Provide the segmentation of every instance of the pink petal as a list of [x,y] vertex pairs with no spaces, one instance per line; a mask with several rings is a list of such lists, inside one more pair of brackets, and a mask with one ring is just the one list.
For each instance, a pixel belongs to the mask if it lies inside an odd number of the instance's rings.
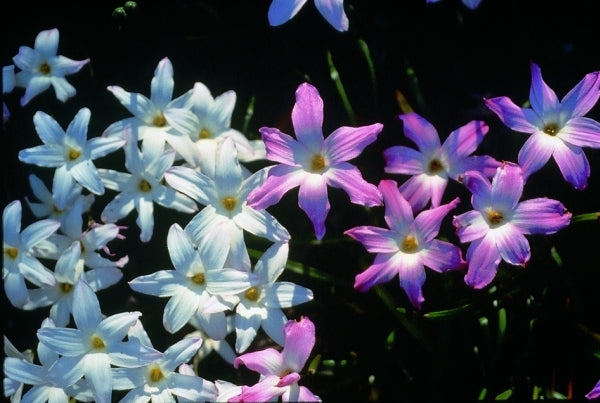
[[376,285],[390,281],[398,272],[398,267],[403,255],[399,253],[389,253],[384,254],[377,254],[372,265],[362,272],[355,276],[354,288],[361,292],[365,292]]
[[477,210],[483,210],[491,205],[492,195],[492,186],[489,180],[480,171],[468,171],[463,175],[462,182],[472,194],[471,202],[473,207]]
[[443,272],[449,270],[461,269],[466,267],[466,263],[463,259],[461,249],[455,245],[448,242],[433,239],[427,249],[424,249],[419,252],[422,261],[424,265],[438,272]]
[[[327,184],[325,179],[321,175],[313,174],[305,175],[303,181],[300,185],[298,197],[300,207],[308,216],[312,222],[317,239],[321,240],[325,234],[325,220],[328,214],[330,207],[327,191]],[[271,176],[270,174],[266,183],[260,188],[265,188]]]
[[484,237],[487,233],[490,227],[483,217],[480,211],[476,210],[472,210],[454,217],[453,224],[457,230],[457,235],[462,243],[470,242]]
[[438,132],[432,124],[422,117],[415,113],[400,114],[399,117],[403,122],[405,136],[410,139],[416,144],[420,151],[426,154],[430,154],[441,146]]
[[397,237],[397,233],[388,229],[371,226],[360,226],[349,229],[343,233],[349,236],[363,244],[367,251],[371,253],[393,253],[398,251]]
[[538,131],[531,135],[523,145],[518,154],[518,161],[522,168],[522,171],[525,178],[542,168],[550,158],[554,151],[559,139],[549,136],[544,133]]
[[530,89],[529,98],[532,108],[540,116],[544,116],[558,111],[560,105],[557,97],[555,93],[543,80],[539,66],[531,61],[530,68],[531,66],[532,81]]
[[493,238],[487,236],[481,239],[473,241],[468,248],[467,253],[468,270],[465,279],[466,284],[476,289],[481,289],[488,285],[495,277],[501,258]]
[[397,232],[402,233],[406,232],[414,217],[412,207],[400,192],[395,181],[391,180],[381,180],[379,184],[379,189],[382,195],[385,207],[385,220],[389,227]]
[[377,206],[382,204],[382,197],[380,192],[376,186],[365,181],[357,167],[345,162],[337,165],[329,169],[326,174],[328,184],[333,187],[343,189],[348,195],[352,203],[368,206]]
[[582,116],[591,110],[595,105],[600,97],[600,72],[596,71],[595,72],[589,73],[572,89],[567,94],[561,101],[561,112],[567,116],[574,117]]
[[525,109],[518,106],[509,98],[503,96],[489,99],[484,99],[486,106],[495,113],[506,126],[515,131],[526,133],[532,133],[537,130],[537,126],[533,122],[539,121],[539,118],[533,120],[533,111],[529,109]]
[[326,138],[324,142],[326,152],[332,165],[343,161],[347,161],[356,157],[362,152],[364,148],[375,141],[378,135],[382,130],[384,125],[376,123],[368,126],[356,127],[341,127],[337,129]]
[[403,146],[393,146],[383,150],[383,156],[386,162],[384,169],[386,173],[392,173],[410,175],[416,175],[425,172],[424,162],[426,164],[425,157],[421,152],[411,148]]
[[322,126],[323,122],[323,101],[320,96],[318,91],[313,85],[306,83],[302,83],[296,91],[296,102],[292,111],[292,120],[296,136],[299,142],[303,143],[311,153],[319,154],[322,152],[323,138]]
[[582,148],[565,143],[559,143],[555,148],[553,156],[562,174],[566,181],[573,185],[575,189],[581,190],[587,187],[588,179],[590,175],[590,166]]
[[265,183],[260,187],[250,192],[247,198],[247,204],[254,209],[261,210],[279,202],[279,201],[287,191],[299,185],[304,180],[306,173],[299,168],[282,165],[278,165],[270,169]]
[[441,147],[444,151],[446,155],[456,158],[464,157],[474,152],[482,141],[485,135],[489,131],[489,127],[485,122],[473,120],[450,133],[450,134]]
[[505,162],[503,166],[498,169],[492,181],[491,202],[494,207],[506,213],[514,209],[522,195],[524,185],[524,181],[521,169],[517,164]]
[[438,233],[443,220],[451,210],[455,209],[461,200],[457,197],[453,200],[446,204],[420,212],[414,220],[414,226],[421,236],[423,240],[427,242],[433,239]]
[[303,316],[299,321],[291,320],[286,323],[283,328],[285,340],[282,356],[288,370],[295,372],[301,372],[309,357],[315,343],[315,327],[312,321],[307,317]]
[[405,198],[412,208],[412,211],[419,211],[423,209],[431,199],[431,182],[433,177],[425,173],[421,173],[410,178],[403,183],[399,188],[400,194]]
[[236,369],[242,364],[254,371],[266,376],[275,374],[279,374],[286,369],[283,357],[281,353],[273,348],[268,348],[263,350],[242,354],[235,359],[233,364]]
[[299,147],[298,141],[275,128],[263,127],[258,130],[262,134],[262,139],[265,145],[267,156],[269,160],[285,164],[298,166],[299,165],[296,161],[294,153],[294,150]]
[[537,198],[520,202],[511,218],[511,223],[519,228],[524,234],[552,234],[569,225],[572,214],[568,212],[560,201],[544,198]]
[[426,279],[426,276],[423,264],[420,258],[420,254],[405,254],[399,262],[398,270],[400,286],[404,289],[411,303],[416,309],[420,309],[424,299],[422,291],[422,287]]
[[575,117],[577,118],[570,119],[566,125],[562,127],[557,135],[558,137],[567,143],[580,147],[585,147],[600,148],[600,123],[592,119],[584,117]]
[[505,261],[510,264],[524,266],[529,260],[531,255],[529,243],[526,238],[515,226],[510,223],[508,223],[500,227],[491,230],[488,234],[488,238],[494,239],[501,257]]

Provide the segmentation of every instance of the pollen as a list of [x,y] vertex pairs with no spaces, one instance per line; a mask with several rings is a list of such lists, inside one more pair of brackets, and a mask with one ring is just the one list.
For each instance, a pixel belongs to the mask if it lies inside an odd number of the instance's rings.
[[60,283],[59,286],[61,292],[66,294],[71,292],[73,288],[73,285],[68,283]]
[[205,277],[204,273],[197,273],[199,274],[195,274],[191,279],[195,284],[202,285],[205,283]]
[[418,248],[419,244],[415,236],[411,234],[409,234],[403,239],[402,244],[402,251],[407,253],[411,253],[415,252]]
[[160,381],[160,380],[164,378],[164,374],[158,366],[155,365],[150,368],[149,375],[149,377],[150,381],[155,383]]
[[94,334],[91,339],[91,344],[93,349],[101,349],[105,348],[105,344],[103,340],[97,335]]
[[212,138],[212,134],[211,131],[203,127],[199,134],[199,138],[202,139],[207,139]]
[[150,183],[144,179],[141,179],[138,185],[140,191],[145,192],[150,192],[152,189],[152,187]]
[[229,211],[232,211],[235,207],[237,203],[237,200],[233,197],[226,197],[222,199],[221,202],[224,208]]
[[77,159],[81,156],[81,151],[77,150],[78,149],[70,148],[68,154],[68,159],[71,161],[73,161]]
[[255,302],[259,299],[260,295],[260,291],[259,289],[255,287],[252,287],[246,291],[244,295],[249,301]]
[[544,132],[545,133],[551,136],[555,136],[559,132],[559,128],[557,124],[553,123],[551,123],[546,125],[545,125],[543,130]]
[[39,66],[39,72],[44,75],[50,75],[51,73],[51,68],[49,64],[45,62]]
[[435,174],[443,170],[444,170],[444,166],[440,160],[433,158],[429,163],[428,169],[429,173],[434,174]]
[[503,213],[493,209],[489,209],[487,212],[487,219],[490,224],[494,226],[496,226],[500,224],[504,221],[504,217]]
[[322,171],[325,167],[325,161],[324,157],[320,154],[315,154],[317,155],[314,155],[311,161],[311,171],[314,172],[318,172]]
[[162,127],[166,126],[167,123],[165,118],[163,114],[162,113],[158,113],[154,118],[152,122],[153,125],[157,127]]
[[8,247],[4,249],[4,253],[10,257],[12,259],[16,259],[19,253],[19,252],[18,248],[12,247]]

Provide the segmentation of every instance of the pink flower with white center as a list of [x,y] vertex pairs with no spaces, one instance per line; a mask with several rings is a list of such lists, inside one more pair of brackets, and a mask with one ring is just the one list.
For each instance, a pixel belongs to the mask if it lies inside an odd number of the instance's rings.
[[491,177],[500,163],[490,156],[471,156],[483,140],[489,129],[488,125],[484,122],[474,120],[451,132],[442,145],[438,133],[434,126],[422,117],[415,113],[408,113],[398,116],[402,119],[405,135],[416,144],[419,150],[403,146],[393,146],[383,151],[383,155],[386,161],[385,172],[397,174],[414,175],[400,186],[401,193],[410,203],[414,211],[422,210],[431,199],[431,207],[439,207],[449,179],[458,180],[460,175],[468,170],[479,170]]
[[463,183],[472,193],[471,203],[474,209],[454,217],[453,224],[462,243],[471,242],[467,251],[468,270],[464,281],[470,286],[477,289],[483,288],[494,279],[499,263],[503,260],[512,265],[525,266],[530,258],[530,246],[525,234],[552,234],[569,225],[572,214],[558,201],[546,198],[537,198],[519,202],[524,186],[524,179],[520,166],[513,163],[506,162],[496,173],[490,185],[489,180],[478,171],[469,171],[464,174]]
[[426,279],[425,266],[439,272],[466,267],[459,247],[448,242],[434,239],[438,234],[442,221],[447,214],[459,204],[459,198],[455,198],[452,202],[423,211],[413,218],[413,211],[409,203],[401,194],[395,181],[391,180],[382,180],[379,185],[386,208],[384,218],[390,229],[368,226],[360,226],[348,230],[344,233],[364,244],[369,253],[376,253],[374,263],[363,272],[356,276],[354,287],[360,291],[366,291],[375,285],[389,281],[398,273],[400,286],[404,289],[411,303],[415,308],[420,309],[424,300],[422,287]]
[[261,374],[259,382],[251,387],[243,386],[241,395],[234,397],[230,401],[268,401],[281,397],[283,402],[301,401],[305,402],[314,401],[321,401],[321,399],[304,386],[298,385],[300,374],[307,361],[315,343],[315,328],[313,322],[306,317],[302,317],[300,321],[290,320],[284,326],[285,343],[281,352],[272,348],[240,355],[234,360],[234,367],[238,368],[240,364],[244,364],[248,368]]
[[259,210],[277,203],[288,190],[299,185],[299,206],[309,217],[313,224],[317,239],[322,239],[325,234],[325,221],[330,207],[327,191],[328,186],[344,189],[353,203],[371,206],[381,205],[381,195],[376,186],[365,181],[357,167],[346,161],[358,156],[366,146],[374,142],[384,126],[380,123],[359,127],[340,127],[324,139],[322,128],[323,120],[323,101],[315,87],[307,83],[302,83],[296,91],[296,102],[292,111],[292,120],[297,140],[275,128],[264,127],[259,130],[266,147],[267,159],[280,163],[271,168],[264,184],[250,193],[247,199],[248,205]]
[[585,189],[590,173],[590,165],[581,147],[600,148],[600,123],[584,116],[596,103],[600,97],[600,71],[587,74],[560,102],[553,90],[543,81],[539,66],[532,62],[531,66],[532,80],[529,96],[531,108],[521,108],[506,96],[485,99],[486,106],[499,116],[504,124],[512,130],[529,134],[529,136],[518,153],[518,163],[522,168],[525,178],[542,168],[552,156],[555,160],[565,180],[577,189]]

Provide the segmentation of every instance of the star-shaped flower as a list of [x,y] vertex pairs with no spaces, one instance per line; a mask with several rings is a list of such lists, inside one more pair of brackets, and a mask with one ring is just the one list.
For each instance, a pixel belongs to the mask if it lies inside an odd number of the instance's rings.
[[455,245],[435,238],[438,234],[442,221],[448,213],[458,205],[460,199],[456,198],[450,203],[422,211],[413,219],[413,210],[408,202],[401,194],[395,181],[391,180],[381,180],[379,186],[385,205],[385,220],[390,229],[371,226],[360,226],[345,231],[346,234],[362,243],[370,253],[376,253],[375,261],[370,267],[356,276],[354,286],[357,290],[365,291],[376,285],[390,280],[398,273],[400,285],[405,291],[411,303],[415,308],[420,309],[424,300],[422,287],[426,279],[425,266],[439,272],[463,268],[465,264],[460,249]]
[[25,93],[20,102],[22,106],[26,105],[29,101],[52,85],[55,91],[57,99],[63,102],[76,94],[76,89],[64,77],[77,72],[91,60],[89,59],[78,61],[57,54],[59,35],[58,29],[43,30],[36,36],[34,48],[26,46],[21,46],[17,55],[13,57],[13,63],[22,71],[16,72],[15,86],[25,87]]
[[[239,269],[249,269],[250,261],[244,239],[244,230],[274,242],[281,242],[290,240],[289,232],[268,212],[250,207],[245,203],[249,193],[265,182],[265,170],[261,170],[246,178],[237,157],[236,147],[232,138],[228,137],[217,145],[214,177],[208,176],[188,167],[182,166],[174,166],[165,172],[165,179],[169,185],[205,206],[186,226],[186,231],[191,234],[195,243],[205,242],[211,244],[219,243],[227,246],[226,251],[228,255],[227,265]],[[205,236],[210,232],[214,233],[212,237]]]
[[465,125],[451,132],[442,145],[438,133],[434,126],[422,117],[415,113],[408,113],[399,116],[403,123],[405,135],[417,145],[419,151],[403,146],[393,146],[384,150],[383,155],[386,161],[384,169],[387,173],[414,175],[400,185],[400,192],[409,202],[415,212],[423,209],[431,199],[431,207],[439,207],[449,179],[458,180],[460,175],[467,170],[480,170],[486,175],[492,176],[500,163],[490,156],[471,156],[488,132],[489,126],[482,121],[471,121]]
[[267,151],[267,159],[280,163],[271,168],[264,184],[250,193],[247,200],[249,205],[258,210],[263,209],[278,202],[285,193],[292,188],[300,186],[298,198],[300,206],[312,221],[317,239],[322,239],[325,234],[325,222],[330,206],[327,193],[327,185],[342,189],[348,194],[351,202],[368,206],[381,205],[381,195],[376,186],[365,181],[357,167],[346,161],[358,156],[366,146],[376,140],[383,127],[380,123],[359,127],[340,127],[324,139],[322,130],[323,116],[323,102],[316,88],[308,83],[302,83],[296,91],[296,102],[292,112],[292,120],[297,140],[275,128],[264,127],[260,129]]
[[[337,30],[342,32],[348,30],[349,26],[349,22],[344,10],[343,0],[314,0],[315,5],[318,10],[327,21],[331,25]],[[271,4],[268,11],[268,18],[271,26],[278,26],[283,24],[295,16],[308,0],[272,0]]]
[[192,94],[192,89],[175,99],[172,99],[174,86],[174,73],[171,61],[165,57],[159,61],[151,81],[151,93],[149,98],[139,93],[131,93],[116,85],[106,87],[133,116],[116,122],[105,129],[103,136],[121,135],[125,132],[127,138],[134,142],[143,141],[146,148],[154,154],[158,154],[163,152],[167,143],[191,165],[197,165],[197,150],[192,141],[194,134],[197,120],[190,108],[190,98]]
[[84,107],[80,109],[65,131],[60,126],[53,117],[41,111],[36,112],[33,119],[37,133],[44,144],[19,151],[19,159],[24,162],[44,167],[56,168],[55,175],[55,182],[57,186],[55,197],[56,204],[59,209],[64,209],[74,181],[78,183],[93,193],[100,195],[104,193],[104,187],[92,160],[102,157],[122,147],[125,143],[125,139],[121,137],[97,137],[87,140],[87,132],[91,113],[89,109]]
[[466,283],[473,288],[482,288],[489,284],[495,277],[499,263],[503,260],[512,265],[524,266],[529,261],[531,254],[529,243],[525,235],[530,234],[552,234],[569,225],[571,216],[561,202],[546,198],[536,198],[519,202],[523,192],[524,180],[521,169],[517,164],[506,162],[503,166],[498,168],[492,182],[478,171],[469,171],[464,174],[463,183],[472,192],[471,203],[474,209],[454,217],[453,222],[462,243],[471,242],[467,251],[468,270],[465,279]]
[[499,116],[504,124],[512,130],[529,134],[529,136],[518,153],[518,162],[522,168],[525,178],[542,168],[552,156],[555,160],[565,180],[577,189],[585,189],[590,173],[590,165],[581,147],[600,148],[600,123],[584,116],[597,102],[600,97],[600,72],[596,71],[588,74],[559,101],[554,91],[543,81],[540,67],[532,61],[531,66],[532,81],[529,96],[530,108],[519,107],[509,98],[505,96],[485,99],[486,106]]

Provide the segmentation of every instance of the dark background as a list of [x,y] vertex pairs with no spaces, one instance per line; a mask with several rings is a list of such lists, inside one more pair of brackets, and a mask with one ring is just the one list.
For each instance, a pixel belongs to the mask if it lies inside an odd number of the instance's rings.
[[[594,0],[562,2],[510,0],[484,0],[474,12],[455,0],[426,5],[424,0],[383,1],[345,0],[351,30],[341,34],[328,25],[309,0],[296,17],[280,27],[269,27],[266,15],[270,1],[225,0],[177,1],[139,1],[137,10],[120,19],[112,14],[122,1],[3,2],[2,10],[2,65],[10,64],[20,45],[32,46],[39,31],[56,27],[61,31],[58,53],[77,60],[90,57],[91,63],[67,79],[77,88],[77,95],[62,105],[51,89],[33,99],[24,109],[18,106],[21,88],[3,96],[13,115],[3,130],[2,185],[4,205],[30,194],[27,177],[32,172],[50,179],[50,172],[18,162],[17,151],[40,143],[31,120],[37,109],[51,114],[65,128],[81,106],[92,110],[88,137],[98,136],[110,123],[131,116],[105,87],[115,85],[150,96],[150,79],[159,60],[168,56],[174,66],[176,97],[201,80],[215,96],[233,88],[238,96],[231,127],[242,128],[247,105],[254,96],[254,112],[246,136],[257,139],[260,126],[271,126],[293,135],[290,118],[296,86],[308,80],[318,88],[325,102],[324,134],[350,122],[330,75],[326,53],[330,51],[360,125],[382,122],[385,126],[377,141],[354,161],[372,184],[383,178],[406,179],[383,173],[382,149],[398,144],[413,145],[403,137],[395,91],[401,91],[415,110],[434,125],[442,137],[473,119],[485,120],[491,128],[478,152],[513,161],[526,136],[509,131],[483,104],[482,97],[509,96],[518,104],[528,100],[531,60],[540,65],[544,79],[561,99],[585,74],[600,69],[597,14]],[[597,287],[599,282],[597,222],[577,223],[555,235],[530,237],[533,255],[526,270],[502,264],[492,286],[477,292],[463,284],[464,271],[441,275],[428,269],[423,312],[413,312],[396,280],[361,295],[352,289],[354,276],[371,264],[373,258],[361,245],[342,236],[343,231],[357,225],[383,225],[381,208],[369,210],[350,204],[345,194],[332,188],[326,238],[315,244],[310,222],[297,207],[297,190],[292,190],[271,211],[292,235],[290,258],[329,274],[330,282],[287,271],[282,278],[313,289],[316,300],[287,312],[291,319],[305,313],[316,323],[317,343],[311,356],[328,360],[300,381],[326,401],[369,400],[390,401],[475,400],[485,388],[488,400],[511,389],[513,398],[520,401],[542,396],[547,399],[561,395],[580,399],[600,377],[600,343],[594,339],[600,331]],[[153,243],[139,244],[134,211],[127,219],[127,246],[115,242],[114,248],[130,255],[122,283],[98,293],[105,314],[128,310],[142,310],[142,319],[156,347],[163,350],[184,334],[168,335],[160,325],[165,300],[132,293],[124,281],[160,269],[171,268],[166,251],[166,232],[173,221],[185,225],[190,217],[156,207]],[[574,215],[598,210],[599,151],[586,150],[593,170],[587,190],[575,191],[562,178],[553,161],[532,176],[526,186],[524,198],[545,196],[560,199]],[[20,350],[36,346],[35,332],[48,310],[25,312],[11,308],[3,295],[3,303],[8,309],[3,331]],[[209,380],[226,379],[239,384],[255,382],[252,373],[231,370],[215,355],[201,363],[199,374]],[[459,195],[463,201],[456,214],[470,209],[468,192],[451,182],[446,199]],[[372,86],[367,61],[357,43],[364,39],[375,67],[376,85]],[[458,308],[456,313],[432,320],[426,313]],[[440,234],[457,243],[448,219]],[[564,262],[561,267],[549,256],[554,246]],[[96,201],[100,207],[115,194],[109,191]],[[109,167],[113,157],[97,161],[97,166]],[[260,248],[265,246],[251,237],[248,245]],[[600,115],[596,106],[587,116],[598,119]],[[30,217],[24,203],[24,227]]]

